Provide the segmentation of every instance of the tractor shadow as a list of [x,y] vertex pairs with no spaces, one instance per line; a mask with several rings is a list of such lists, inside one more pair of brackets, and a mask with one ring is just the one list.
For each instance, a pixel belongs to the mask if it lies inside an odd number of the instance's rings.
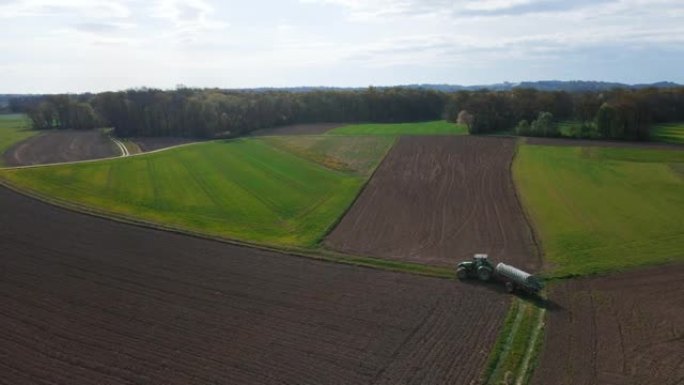
[[510,296],[514,296],[539,308],[545,309],[550,312],[554,312],[563,311],[564,309],[561,305],[554,301],[550,298],[546,298],[547,293],[541,294],[532,294],[519,290],[514,291],[513,293],[509,293],[502,282],[494,280],[491,280],[487,282],[483,282],[476,279],[467,279],[469,280],[457,281],[459,284],[463,284],[475,287],[481,287],[493,292],[503,295]]

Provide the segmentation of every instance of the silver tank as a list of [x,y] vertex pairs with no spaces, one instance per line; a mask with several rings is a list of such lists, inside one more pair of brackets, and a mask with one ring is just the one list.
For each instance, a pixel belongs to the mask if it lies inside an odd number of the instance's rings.
[[505,277],[518,284],[537,290],[541,290],[541,283],[532,275],[526,272],[509,265],[502,263],[498,263],[495,268],[496,274],[500,276]]

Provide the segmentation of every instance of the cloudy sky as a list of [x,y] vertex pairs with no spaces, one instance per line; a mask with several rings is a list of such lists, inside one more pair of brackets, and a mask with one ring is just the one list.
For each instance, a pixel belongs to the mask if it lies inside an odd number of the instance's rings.
[[259,0],[242,1],[173,0],[0,0],[0,59],[0,93],[104,91],[143,86],[172,89],[179,84],[196,87],[324,86],[357,86],[420,83],[482,84],[509,81],[558,79],[563,80],[600,80],[636,83],[666,80],[684,83],[684,0]]

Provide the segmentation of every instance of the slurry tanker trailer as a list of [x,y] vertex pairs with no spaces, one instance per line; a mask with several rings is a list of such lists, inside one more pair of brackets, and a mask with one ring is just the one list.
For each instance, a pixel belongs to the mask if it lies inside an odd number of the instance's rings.
[[509,265],[502,263],[498,263],[495,268],[488,260],[487,254],[475,254],[472,261],[465,261],[458,264],[456,272],[458,278],[462,280],[470,278],[476,278],[484,282],[494,279],[503,282],[508,292],[512,292],[516,290],[521,290],[532,294],[536,294],[543,289],[543,284],[537,277],[524,271]]

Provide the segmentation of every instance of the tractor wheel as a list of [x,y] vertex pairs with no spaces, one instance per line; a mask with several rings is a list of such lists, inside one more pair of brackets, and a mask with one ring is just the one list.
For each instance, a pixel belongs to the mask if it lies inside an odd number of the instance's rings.
[[509,293],[513,293],[513,292],[515,289],[515,287],[513,283],[509,281],[508,280],[505,284],[506,291]]
[[482,281],[489,281],[491,277],[492,273],[491,269],[483,266],[479,268],[478,268],[477,272],[478,278]]
[[456,274],[458,279],[461,280],[465,280],[467,277],[468,276],[466,268],[462,267],[461,267],[457,269]]

